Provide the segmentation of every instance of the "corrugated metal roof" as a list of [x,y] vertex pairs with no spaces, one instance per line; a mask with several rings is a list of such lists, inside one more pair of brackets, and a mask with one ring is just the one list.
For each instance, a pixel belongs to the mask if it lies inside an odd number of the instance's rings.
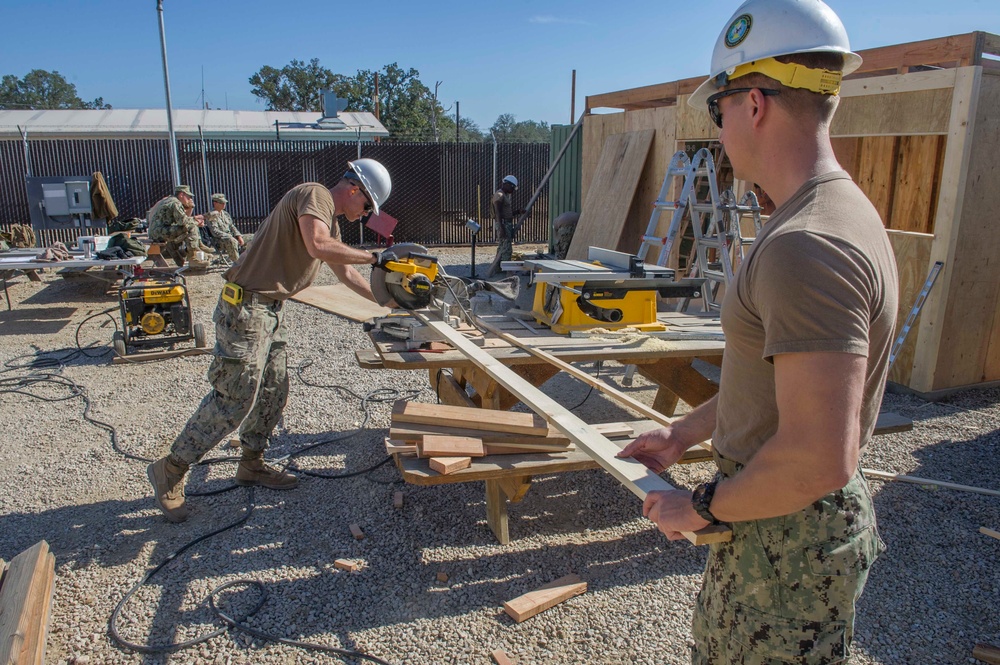
[[[110,109],[103,110],[0,110],[0,139],[21,137],[18,128],[27,129],[29,138],[153,138],[166,137],[168,131],[166,109]],[[207,138],[271,138],[275,136],[275,122],[288,123],[315,124],[320,118],[319,112],[294,112],[180,109],[173,112],[174,131],[178,138],[198,138],[199,125]],[[388,131],[370,112],[345,112],[338,115],[347,127],[340,129],[281,128],[281,139],[299,139],[345,141],[357,140],[359,128],[361,140],[388,136]]]

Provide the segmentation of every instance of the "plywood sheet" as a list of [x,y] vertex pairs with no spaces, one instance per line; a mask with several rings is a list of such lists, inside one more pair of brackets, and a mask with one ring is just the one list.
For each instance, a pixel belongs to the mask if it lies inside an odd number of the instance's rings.
[[898,137],[867,137],[861,140],[858,172],[856,182],[875,207],[884,224],[889,220],[895,184],[895,172]]
[[676,122],[676,140],[718,140],[719,130],[711,120],[706,107],[702,109],[696,109],[688,104],[689,94],[678,98]]
[[933,233],[933,214],[935,210],[945,143],[945,136],[926,135],[922,136],[903,136],[899,138],[892,205],[889,217],[886,221],[887,228],[922,233]]
[[625,113],[615,113],[587,116],[584,121],[582,157],[583,161],[581,179],[581,203],[585,201],[597,168],[607,136],[625,131],[624,126]]
[[[616,250],[629,253],[636,253],[641,243],[641,235],[645,232],[653,211],[653,204],[657,199],[670,161],[677,149],[676,132],[677,107],[672,106],[626,112],[625,131],[634,131],[651,128],[655,132],[648,159],[638,184],[629,213]],[[669,214],[661,214],[660,220],[665,226],[669,224]]]
[[577,227],[567,257],[571,259],[587,259],[588,247],[617,248],[630,209],[638,182],[647,160],[654,133],[652,128],[638,131],[611,135],[606,139],[592,183],[587,192]]
[[363,322],[375,317],[386,316],[392,311],[388,308],[383,307],[353,292],[344,284],[339,284],[308,287],[290,299],[307,304],[354,321]]
[[[899,277],[899,301],[897,313],[897,336],[907,317],[926,278],[930,265],[931,250],[934,237],[928,234],[888,231],[888,235],[895,255]],[[919,327],[919,318],[914,323],[906,341],[898,354],[888,377],[889,380],[902,385],[909,385]]]
[[944,134],[948,132],[952,101],[952,89],[944,88],[878,95],[870,95],[842,98],[840,104],[831,124],[831,136],[874,136],[914,134]]
[[948,304],[942,326],[933,390],[1000,379],[1000,333],[997,308],[1000,297],[1000,271],[996,268],[1000,253],[1000,224],[996,218],[1000,206],[1000,113],[1000,76],[983,74],[980,83],[980,94],[974,115],[973,134],[969,143],[969,158],[967,176],[959,193],[961,198],[960,219],[955,220],[952,233],[957,235],[950,283],[946,283]]

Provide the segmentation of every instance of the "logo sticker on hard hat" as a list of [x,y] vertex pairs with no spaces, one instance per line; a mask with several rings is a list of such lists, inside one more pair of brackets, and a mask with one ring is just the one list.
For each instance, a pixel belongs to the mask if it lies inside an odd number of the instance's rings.
[[752,16],[748,14],[742,14],[733,20],[726,32],[724,41],[726,46],[730,48],[734,48],[744,41],[750,32],[752,25]]

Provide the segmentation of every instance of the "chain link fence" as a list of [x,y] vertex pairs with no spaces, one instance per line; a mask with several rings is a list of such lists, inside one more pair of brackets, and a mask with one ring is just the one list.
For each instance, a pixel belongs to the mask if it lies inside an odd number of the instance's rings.
[[[377,159],[386,166],[393,178],[393,192],[384,210],[399,221],[393,236],[396,242],[415,242],[427,245],[470,244],[472,237],[464,222],[471,218],[482,224],[477,243],[496,243],[489,200],[503,176],[516,175],[521,186],[514,196],[514,209],[523,208],[547,170],[550,150],[548,143],[475,143],[282,141],[266,140],[181,140],[177,141],[182,182],[191,186],[196,196],[196,213],[210,210],[212,192],[226,193],[229,211],[242,232],[253,232],[287,191],[299,183],[314,181],[331,187],[347,169],[347,162],[360,156]],[[83,139],[61,140],[0,141],[0,229],[30,220],[24,176],[86,176],[101,171],[122,218],[143,217],[154,202],[171,191],[168,141],[164,139]],[[517,240],[542,244],[549,239],[548,194],[541,193]],[[375,242],[375,234],[356,223],[341,224],[344,242],[354,244]],[[40,242],[74,242],[79,232],[69,227],[57,233],[43,233]]]

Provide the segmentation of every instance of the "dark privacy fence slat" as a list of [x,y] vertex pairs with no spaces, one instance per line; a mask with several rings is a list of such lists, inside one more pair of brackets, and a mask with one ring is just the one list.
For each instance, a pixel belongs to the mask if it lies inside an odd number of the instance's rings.
[[[385,211],[399,220],[394,240],[427,244],[468,244],[472,239],[463,222],[471,217],[483,223],[478,242],[496,242],[489,201],[495,189],[493,144],[467,144],[362,142],[360,155],[380,160],[393,176],[393,191]],[[194,189],[197,213],[210,210],[212,192],[224,192],[230,201],[228,209],[242,231],[252,233],[291,187],[311,180],[331,186],[346,171],[348,161],[358,157],[358,144],[311,141],[235,140],[205,140],[204,145],[208,187],[206,192],[201,140],[178,140],[181,178]],[[122,217],[144,217],[152,204],[171,190],[168,141],[160,139],[41,139],[28,141],[32,176],[88,175],[101,170]],[[0,142],[0,228],[7,229],[13,223],[29,223],[24,145],[21,140],[4,140]],[[521,184],[514,198],[514,209],[523,208],[548,168],[549,144],[510,143],[497,145],[496,180],[513,173]],[[548,240],[548,192],[541,194],[517,240],[542,244]],[[346,223],[341,226],[346,243],[373,242],[371,230],[361,235],[360,224]],[[44,233],[42,245],[58,239],[72,245],[80,232],[74,228]]]

